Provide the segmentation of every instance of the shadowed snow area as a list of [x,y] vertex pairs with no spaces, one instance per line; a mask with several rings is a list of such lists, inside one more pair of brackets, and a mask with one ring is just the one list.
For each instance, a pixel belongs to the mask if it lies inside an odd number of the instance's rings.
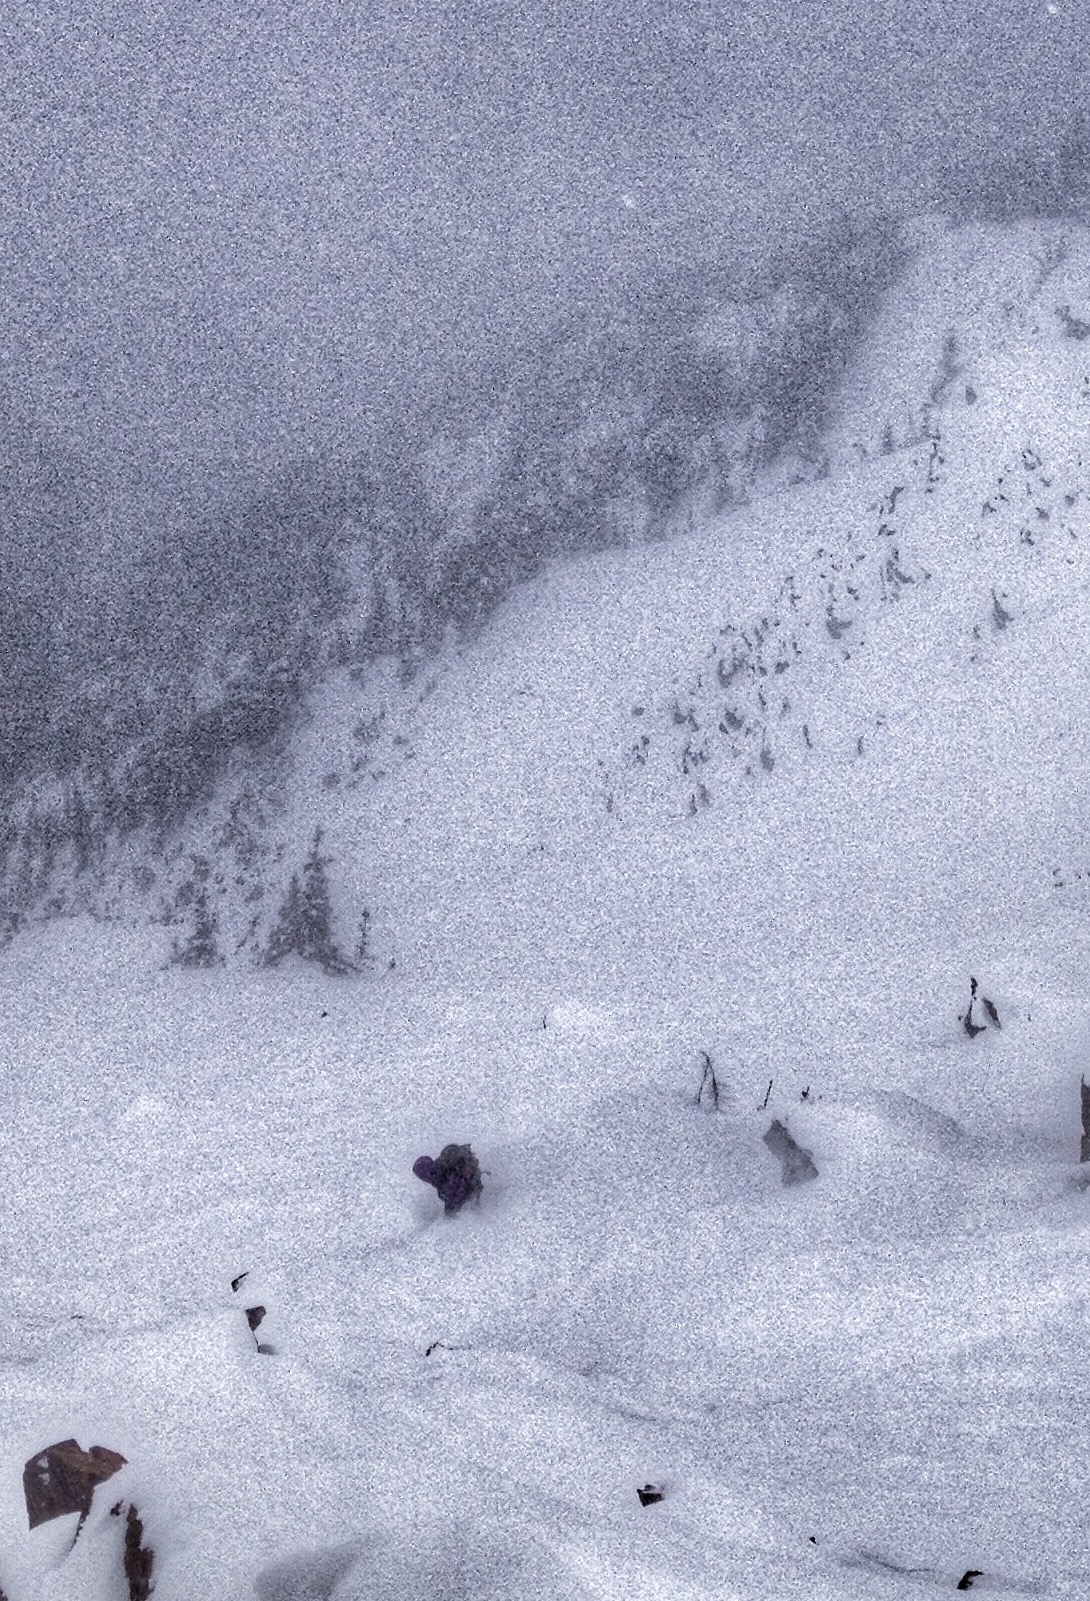
[[[954,1590],[968,1571],[980,1593],[1082,1598],[1090,1581],[1088,1196],[1079,1162],[1079,1079],[1088,1062],[1090,581],[1090,242],[1079,230],[1030,225],[1004,231],[931,229],[844,389],[821,482],[769,484],[753,504],[680,540],[561,564],[513,594],[477,640],[442,654],[429,679],[379,686],[390,764],[350,773],[364,690],[335,677],[294,749],[290,828],[301,838],[321,823],[344,897],[368,903],[395,966],[337,980],[308,969],[182,971],[146,931],[62,921],[13,942],[0,964],[6,1273],[0,1287],[0,1585],[8,1601],[111,1601],[120,1594],[118,1500],[137,1506],[155,1556],[155,1601],[507,1601],[914,1598]],[[69,1436],[125,1456],[75,1541],[75,1516],[27,1532],[20,1472],[33,1453]],[[449,1141],[471,1142],[485,1172],[482,1203],[448,1218],[411,1163]],[[818,1180],[787,1188],[763,1137],[775,1117],[814,1158]],[[1002,1024],[963,1028],[973,976]],[[706,1052],[720,1093],[698,1099]]]

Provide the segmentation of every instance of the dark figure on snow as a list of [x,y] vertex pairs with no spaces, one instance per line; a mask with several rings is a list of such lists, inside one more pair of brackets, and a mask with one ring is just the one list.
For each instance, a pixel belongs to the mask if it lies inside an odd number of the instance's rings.
[[449,1144],[444,1146],[437,1158],[422,1156],[415,1161],[413,1171],[416,1177],[436,1188],[448,1215],[458,1212],[469,1200],[479,1198],[482,1190],[480,1167],[469,1145]]

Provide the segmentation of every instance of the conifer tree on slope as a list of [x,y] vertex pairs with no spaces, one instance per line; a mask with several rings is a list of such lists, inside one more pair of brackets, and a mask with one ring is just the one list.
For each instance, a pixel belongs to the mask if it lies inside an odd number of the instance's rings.
[[322,830],[318,828],[300,875],[293,872],[288,889],[265,953],[265,965],[275,965],[293,952],[306,960],[317,961],[325,972],[340,974],[350,972],[351,965],[338,948],[333,934],[331,897],[326,869],[331,859],[321,853]]

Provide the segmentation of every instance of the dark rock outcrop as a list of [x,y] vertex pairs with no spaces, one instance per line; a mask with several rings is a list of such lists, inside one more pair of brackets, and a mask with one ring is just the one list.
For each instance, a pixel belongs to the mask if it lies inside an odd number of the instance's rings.
[[789,1186],[817,1179],[819,1175],[810,1151],[798,1145],[786,1128],[779,1120],[774,1120],[763,1138],[764,1142],[773,1154],[782,1160],[782,1184]]
[[125,1521],[123,1556],[123,1570],[128,1586],[128,1601],[148,1601],[154,1590],[153,1572],[154,1566],[154,1550],[144,1543],[144,1530],[143,1523],[135,1507],[131,1504],[118,1503],[111,1510],[111,1515],[119,1517],[124,1513]]
[[93,1446],[85,1453],[74,1438],[50,1446],[30,1459],[24,1466],[23,1485],[30,1529],[54,1518],[74,1512],[79,1512],[81,1524],[90,1511],[95,1486],[110,1477],[125,1465],[126,1458],[102,1446]]

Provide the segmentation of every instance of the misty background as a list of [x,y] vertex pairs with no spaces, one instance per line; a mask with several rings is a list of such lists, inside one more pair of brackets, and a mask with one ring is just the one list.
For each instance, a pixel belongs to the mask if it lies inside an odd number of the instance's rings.
[[827,408],[871,312],[912,251],[907,218],[937,210],[957,220],[1086,214],[1090,193],[1085,6],[1062,0],[848,5],[572,0],[531,7],[450,3],[205,5],[92,0],[77,8],[10,1],[0,18],[0,234],[4,291],[0,370],[0,783],[8,799],[0,872],[9,928],[55,878],[58,850],[81,872],[109,833],[172,828],[210,793],[232,753],[268,750],[327,671],[394,653],[409,665],[453,630],[474,628],[508,589],[557,553],[662,536],[694,496],[729,505],[779,455],[818,475]]
[[455,406],[488,404],[481,373],[573,304],[623,305],[648,278],[700,259],[751,256],[804,235],[842,205],[903,213],[943,203],[950,174],[1012,153],[1051,150],[1086,94],[1087,6],[1031,0],[869,0],[868,5],[566,0],[542,5],[266,3],[251,7],[89,0],[74,8],[10,0],[1,19],[4,383],[61,442],[122,478],[166,464],[258,463],[356,439],[442,394]]

